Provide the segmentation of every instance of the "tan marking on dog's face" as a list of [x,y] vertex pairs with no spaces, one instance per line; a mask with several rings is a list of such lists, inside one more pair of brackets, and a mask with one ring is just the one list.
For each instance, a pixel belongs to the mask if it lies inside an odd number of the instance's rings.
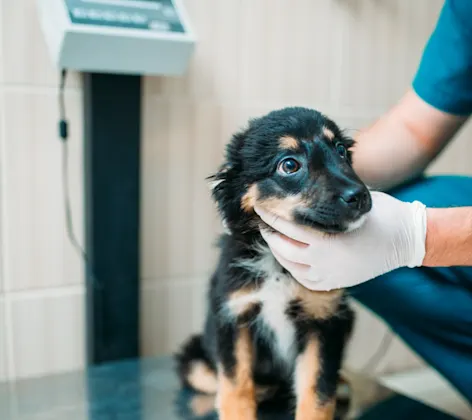
[[333,140],[335,137],[334,133],[329,129],[327,127],[323,127],[322,131],[324,136],[330,140]]
[[251,184],[253,185],[250,185],[247,191],[243,196],[241,200],[241,207],[245,212],[249,213],[253,212],[256,201],[259,195],[259,191],[257,185],[255,184]]
[[317,394],[317,379],[320,374],[320,360],[319,341],[317,337],[312,336],[309,340],[303,353],[299,355],[296,362],[295,377],[295,389],[297,401],[296,412],[296,420],[332,420],[334,417],[335,405],[333,400],[323,404],[319,401]]
[[218,386],[216,374],[207,366],[202,362],[197,362],[192,363],[187,379],[189,383],[194,389],[198,390],[203,393],[210,394],[216,394]]
[[312,291],[306,288],[298,282],[295,282],[295,300],[298,300],[302,308],[304,313],[299,315],[301,317],[305,317],[309,319],[315,318],[316,319],[327,319],[333,316],[337,311],[339,303],[343,293],[341,290],[323,291]]
[[234,367],[234,377],[228,377],[225,373],[223,368],[219,366],[218,373],[219,385],[218,389],[217,406],[218,413],[221,420],[239,420],[243,419],[252,420],[257,420],[256,412],[257,408],[255,388],[253,380],[252,363],[253,363],[252,342],[248,328],[240,328],[235,344],[235,355],[236,363]]
[[258,200],[257,203],[261,208],[287,220],[293,221],[293,216],[294,210],[298,207],[308,207],[307,201],[301,197],[298,193],[297,195],[293,195],[282,198],[278,198],[272,197],[262,200]]
[[293,137],[291,136],[284,136],[279,139],[279,141],[280,147],[283,149],[294,150],[298,149],[299,145],[298,141]]

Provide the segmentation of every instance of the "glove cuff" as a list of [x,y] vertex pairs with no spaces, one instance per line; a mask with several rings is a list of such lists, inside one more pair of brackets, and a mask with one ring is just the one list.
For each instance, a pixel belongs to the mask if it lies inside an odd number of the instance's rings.
[[427,215],[426,206],[417,200],[410,204],[412,205],[413,218],[412,229],[412,247],[408,265],[407,266],[410,268],[418,267],[422,265],[426,254],[426,242],[427,220]]

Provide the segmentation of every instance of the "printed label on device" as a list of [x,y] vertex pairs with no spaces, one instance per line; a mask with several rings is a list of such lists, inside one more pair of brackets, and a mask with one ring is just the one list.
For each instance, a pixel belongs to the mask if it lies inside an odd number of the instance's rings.
[[65,0],[72,23],[97,26],[104,26],[148,30],[162,32],[184,33],[185,31],[172,0]]

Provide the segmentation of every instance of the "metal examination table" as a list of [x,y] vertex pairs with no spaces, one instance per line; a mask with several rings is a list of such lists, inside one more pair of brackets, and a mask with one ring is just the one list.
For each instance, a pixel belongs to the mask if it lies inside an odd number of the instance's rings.
[[[7,420],[217,420],[216,414],[212,412],[198,416],[195,411],[203,413],[209,402],[204,400],[194,401],[195,395],[189,392],[180,390],[174,372],[171,358],[160,358],[112,362],[94,366],[82,371],[0,384],[0,420]],[[453,420],[453,418],[402,396],[396,396],[373,408],[359,420]],[[284,410],[273,412],[261,412],[258,419],[288,420],[294,418]]]

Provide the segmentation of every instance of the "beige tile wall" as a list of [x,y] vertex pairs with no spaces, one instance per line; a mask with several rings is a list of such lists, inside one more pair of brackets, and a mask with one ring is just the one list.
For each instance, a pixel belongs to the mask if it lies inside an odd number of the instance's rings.
[[[0,189],[1,194],[0,245],[1,284],[0,319],[0,379],[7,377],[21,377],[77,368],[83,365],[84,355],[82,266],[80,260],[67,242],[64,226],[61,167],[61,145],[56,133],[58,116],[56,87],[58,75],[49,59],[39,27],[34,0],[0,0]],[[70,180],[73,209],[77,233],[82,233],[82,135],[81,96],[79,77],[72,73],[65,96],[68,116],[71,124],[70,159]]]
[[[203,179],[217,167],[225,143],[232,132],[245,123],[248,118],[285,105],[304,105],[318,107],[352,129],[363,127],[396,101],[410,81],[424,44],[435,21],[442,0],[419,0],[412,2],[401,0],[186,0],[199,42],[188,73],[182,78],[146,78],[144,95],[142,271],[143,331],[144,355],[161,354],[172,350],[189,332],[199,330],[203,321],[206,279],[216,256],[212,244],[220,228]],[[1,199],[0,240],[0,377],[20,377],[77,368],[84,364],[82,267],[79,259],[67,242],[65,235],[61,183],[61,146],[56,137],[57,110],[56,95],[57,73],[50,61],[39,29],[33,0],[0,0],[0,195]],[[73,74],[66,91],[67,109],[71,124],[70,178],[76,231],[82,232],[81,97],[80,78]],[[466,131],[433,168],[440,172],[471,172],[466,159]]]

